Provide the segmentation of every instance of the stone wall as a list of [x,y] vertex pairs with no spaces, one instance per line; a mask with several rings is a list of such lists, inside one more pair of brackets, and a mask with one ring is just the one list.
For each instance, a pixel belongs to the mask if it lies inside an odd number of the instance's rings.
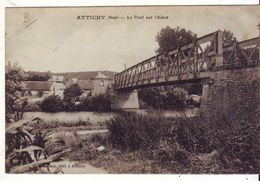
[[201,113],[205,119],[209,121],[212,120],[228,120],[237,121],[245,119],[249,119],[251,116],[255,119],[259,118],[259,113],[260,105],[259,107],[260,95],[260,66],[243,68],[238,69],[222,70],[211,72],[211,78],[215,80],[213,84],[206,84],[203,86],[203,90],[201,102]]

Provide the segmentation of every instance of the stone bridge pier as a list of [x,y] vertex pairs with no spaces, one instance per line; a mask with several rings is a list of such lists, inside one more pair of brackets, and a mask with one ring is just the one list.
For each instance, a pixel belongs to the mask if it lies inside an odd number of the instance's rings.
[[259,113],[260,109],[259,103],[260,101],[260,66],[254,67],[247,67],[235,69],[224,69],[217,71],[212,71],[210,76],[213,80],[213,84],[203,84],[203,90],[201,100],[201,114],[207,121],[214,120],[221,120],[225,119],[237,121],[251,118],[256,119],[260,117]]
[[112,109],[118,110],[119,109],[139,109],[139,105],[138,92],[135,88],[134,90],[120,91],[115,91],[113,92],[113,96]]

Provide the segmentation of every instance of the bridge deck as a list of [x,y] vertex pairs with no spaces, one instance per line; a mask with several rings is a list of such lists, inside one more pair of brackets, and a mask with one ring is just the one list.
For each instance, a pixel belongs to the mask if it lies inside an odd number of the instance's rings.
[[199,38],[193,42],[186,45],[152,57],[133,66],[115,75],[115,90],[130,89],[162,85],[167,85],[190,82],[199,82],[203,80],[210,80],[210,72],[222,68],[231,68],[235,65],[241,66],[245,66],[253,64],[258,64],[260,61],[260,38],[258,37],[227,46],[223,48],[223,34],[221,31],[217,31]]

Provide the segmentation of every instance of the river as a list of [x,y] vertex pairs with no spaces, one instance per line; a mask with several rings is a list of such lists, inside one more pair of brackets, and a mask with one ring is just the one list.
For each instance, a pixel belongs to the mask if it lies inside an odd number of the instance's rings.
[[[116,113],[117,112],[108,112],[104,113],[98,112],[61,112],[55,113],[35,112],[25,112],[23,116],[23,119],[31,119],[35,117],[38,117],[45,121],[61,120],[66,122],[69,121],[76,121],[80,120],[84,121],[88,121],[92,123],[103,122],[112,118]],[[135,112],[139,114],[149,115],[154,113],[163,115],[165,117],[182,117],[186,116],[187,117],[191,117],[196,116],[199,112],[199,108],[187,108],[181,111],[171,110],[160,110],[162,111],[154,110],[139,109],[131,110],[125,110],[128,111]]]

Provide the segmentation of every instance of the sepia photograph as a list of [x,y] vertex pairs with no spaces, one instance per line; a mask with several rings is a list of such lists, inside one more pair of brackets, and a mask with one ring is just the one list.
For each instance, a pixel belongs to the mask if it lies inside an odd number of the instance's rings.
[[102,7],[5,7],[5,173],[10,174],[258,174],[260,170],[260,52],[260,6],[118,6]]

